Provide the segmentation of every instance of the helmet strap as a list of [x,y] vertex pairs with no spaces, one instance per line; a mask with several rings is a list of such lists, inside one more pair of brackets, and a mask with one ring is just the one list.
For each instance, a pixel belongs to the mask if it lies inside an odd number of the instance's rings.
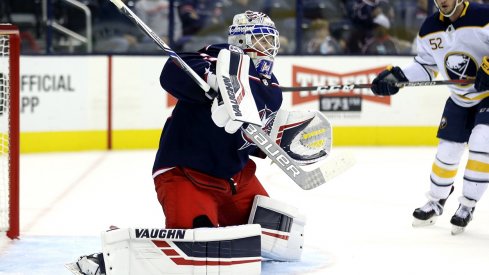
[[456,11],[458,7],[462,4],[463,4],[464,0],[455,0],[457,1],[454,8],[453,9],[449,14],[444,14],[440,9],[436,0],[434,0],[435,5],[438,9],[440,13],[441,14],[445,17],[451,17]]

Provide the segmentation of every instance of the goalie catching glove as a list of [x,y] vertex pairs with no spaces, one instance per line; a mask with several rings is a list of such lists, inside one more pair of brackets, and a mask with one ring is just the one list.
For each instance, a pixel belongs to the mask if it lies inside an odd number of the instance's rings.
[[408,82],[408,80],[401,68],[397,66],[393,67],[389,65],[385,70],[380,73],[372,82],[371,88],[372,92],[376,95],[384,96],[388,96],[396,94],[400,88],[395,86],[396,83],[401,82]]
[[251,89],[249,85],[249,77],[248,75],[250,63],[250,57],[242,53],[233,52],[224,48],[219,53],[216,64],[216,74],[209,72],[207,75],[207,82],[213,90],[218,91],[216,99],[214,98],[211,110],[213,122],[219,127],[224,128],[226,132],[233,134],[245,123],[250,123],[261,127],[261,121]]
[[301,164],[306,165],[318,162],[328,156],[331,150],[332,142],[332,130],[331,125],[327,118],[320,112],[316,111],[289,111],[281,109],[277,112],[270,133],[271,138],[287,152],[289,156]]

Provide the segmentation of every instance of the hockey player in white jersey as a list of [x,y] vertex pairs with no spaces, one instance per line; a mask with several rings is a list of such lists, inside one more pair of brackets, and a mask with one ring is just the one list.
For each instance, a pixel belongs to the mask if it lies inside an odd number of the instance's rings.
[[417,54],[412,63],[405,67],[389,67],[375,78],[371,88],[374,94],[384,96],[394,95],[400,90],[391,83],[409,81],[431,81],[439,72],[446,80],[475,79],[475,85],[449,85],[451,94],[447,100],[437,135],[439,143],[435,159],[431,170],[430,189],[427,194],[428,202],[423,206],[414,210],[413,226],[429,225],[434,223],[437,217],[442,214],[445,202],[454,189],[453,184],[464,149],[468,144],[469,158],[464,171],[462,195],[459,199],[459,207],[451,218],[452,234],[463,232],[468,223],[472,220],[476,203],[481,199],[489,183],[489,57],[489,6],[462,0],[434,0],[438,11],[426,19],[421,28],[417,40]]

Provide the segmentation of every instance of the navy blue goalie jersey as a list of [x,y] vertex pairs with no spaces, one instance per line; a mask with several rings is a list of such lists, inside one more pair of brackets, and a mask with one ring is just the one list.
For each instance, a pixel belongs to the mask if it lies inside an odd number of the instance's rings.
[[[223,129],[215,125],[211,118],[211,109],[212,101],[206,97],[203,90],[180,68],[170,59],[166,63],[160,76],[160,83],[163,89],[178,99],[175,107],[171,115],[167,120],[162,131],[158,149],[153,168],[153,178],[168,168],[178,166],[190,168],[220,178],[230,178],[242,169],[249,159],[249,155],[254,155],[259,152],[256,146],[248,140],[240,130],[231,135]],[[250,64],[249,75],[249,83],[265,130],[270,127],[277,111],[282,103],[282,92],[274,75],[269,79],[261,79],[254,66]],[[195,53],[183,53],[179,56],[199,75],[204,79],[207,71],[215,72],[215,64],[219,50],[229,48],[228,44],[210,45]]]

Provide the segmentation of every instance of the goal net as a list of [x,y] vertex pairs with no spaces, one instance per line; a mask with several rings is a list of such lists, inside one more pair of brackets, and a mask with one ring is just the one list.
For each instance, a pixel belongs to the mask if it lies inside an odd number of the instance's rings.
[[5,234],[11,238],[16,238],[19,234],[19,159],[19,55],[20,45],[19,31],[15,26],[8,24],[0,24],[0,234]]

